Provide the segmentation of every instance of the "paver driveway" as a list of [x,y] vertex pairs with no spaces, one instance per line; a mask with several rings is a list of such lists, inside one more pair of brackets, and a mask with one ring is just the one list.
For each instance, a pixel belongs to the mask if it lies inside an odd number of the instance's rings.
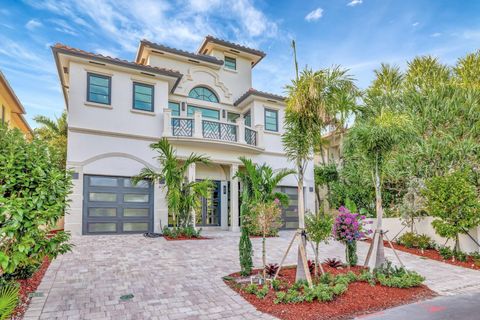
[[[26,320],[39,319],[272,319],[271,316],[260,313],[223,283],[221,277],[239,270],[238,259],[238,233],[226,232],[211,232],[204,234],[214,239],[198,241],[167,241],[162,238],[150,239],[137,235],[74,237],[73,242],[75,246],[72,252],[60,257],[51,264],[37,292],[43,292],[44,297],[34,297],[25,316]],[[480,291],[480,272],[452,266],[400,252],[400,256],[408,268],[416,270],[427,277],[426,285],[441,294],[451,294]],[[267,239],[268,261],[278,263],[293,233],[281,232],[280,237]],[[321,248],[322,257],[343,257],[343,245],[333,242]],[[261,263],[261,239],[253,239],[255,253],[254,262],[258,267]],[[367,250],[366,243],[359,243],[359,257],[361,262]],[[287,264],[294,264],[296,257],[294,249],[287,258]],[[132,293],[135,297],[128,301],[120,301],[120,296]],[[394,260],[392,252],[387,249],[387,258]]]

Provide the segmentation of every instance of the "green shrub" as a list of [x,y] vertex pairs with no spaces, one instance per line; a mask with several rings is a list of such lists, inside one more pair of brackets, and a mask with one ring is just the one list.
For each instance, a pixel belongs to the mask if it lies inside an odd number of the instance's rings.
[[282,291],[276,293],[276,298],[274,299],[274,303],[277,304],[281,303],[285,303],[286,299],[286,297],[287,293]]
[[423,234],[419,235],[416,234],[412,232],[406,232],[398,238],[398,243],[405,246],[405,247],[410,248],[428,249],[433,247],[433,240],[428,236]]
[[473,258],[472,259],[476,260],[480,260],[480,252],[476,251],[469,253],[469,256]]
[[255,292],[256,297],[260,299],[264,299],[267,294],[268,294],[269,290],[268,286],[266,285],[265,285],[261,288],[263,289],[258,289],[256,293]]
[[398,243],[406,247],[407,248],[413,248],[416,240],[416,234],[412,232],[407,232],[403,234],[398,238]]
[[15,272],[3,275],[3,278],[6,280],[27,279],[28,279],[33,276],[33,275],[38,269],[40,265],[35,263],[35,264],[24,266],[26,267],[18,267],[15,271]]
[[455,251],[457,252],[454,252],[455,259],[461,262],[466,262],[467,260],[467,254],[460,251]]
[[391,262],[387,260],[386,262],[379,267],[374,269],[374,273],[373,273],[375,277],[381,285],[389,287],[404,288],[408,288],[418,286],[426,279],[414,271],[409,271],[402,267],[393,266]]
[[271,281],[271,286],[274,291],[276,291],[280,290],[281,285],[281,281],[277,279],[275,279]]
[[453,251],[448,247],[440,247],[438,251],[440,255],[444,260],[448,260],[453,258]]
[[425,279],[424,277],[413,271],[407,271],[401,274],[396,274],[392,276],[387,276],[383,274],[377,275],[377,279],[381,285],[389,287],[403,288],[407,288],[414,287],[421,285]]
[[62,231],[48,236],[49,231],[56,227],[58,220],[63,217],[67,204],[67,197],[71,190],[71,174],[55,164],[59,163],[60,152],[56,152],[44,142],[34,138],[31,142],[24,139],[23,134],[17,130],[7,130],[3,126],[0,130],[0,232],[2,238],[0,245],[0,274],[14,274],[19,270],[31,271],[30,266],[39,265],[45,257],[52,259],[71,250],[71,246],[68,242],[70,235]]
[[357,277],[358,281],[368,282],[369,284],[373,286],[376,284],[376,280],[374,274],[368,271],[369,270],[365,270]]
[[202,229],[201,228],[197,230],[192,226],[176,227],[171,227],[165,226],[162,232],[163,236],[175,239],[180,237],[193,238],[199,238],[201,234]]
[[244,289],[244,291],[250,294],[256,294],[258,290],[258,285],[254,284],[248,284]]
[[325,272],[327,273],[322,274],[319,279],[319,282],[325,284],[332,284],[335,280],[335,276],[328,272]]

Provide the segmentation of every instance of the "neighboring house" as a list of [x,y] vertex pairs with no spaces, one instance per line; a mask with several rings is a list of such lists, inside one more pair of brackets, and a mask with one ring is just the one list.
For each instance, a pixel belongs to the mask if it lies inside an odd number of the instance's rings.
[[10,128],[17,128],[24,133],[26,137],[31,138],[32,136],[32,131],[30,127],[25,119],[23,115],[26,113],[24,108],[2,72],[0,71],[0,125],[6,125]]
[[[224,230],[239,230],[239,182],[234,176],[241,167],[240,156],[251,158],[257,163],[266,163],[275,168],[294,167],[285,157],[281,140],[285,105],[283,97],[252,89],[252,68],[264,58],[266,53],[208,36],[203,41],[197,53],[192,53],[141,40],[134,63],[87,52],[59,44],[52,48],[67,106],[69,131],[68,136],[67,167],[74,169],[74,191],[70,198],[70,208],[65,223],[65,228],[75,234],[100,234],[157,231],[168,223],[168,210],[161,185],[144,182],[136,186],[132,185],[129,178],[137,174],[145,166],[157,169],[156,153],[148,146],[166,136],[176,149],[178,156],[185,158],[192,152],[208,155],[213,163],[209,166],[199,165],[190,167],[188,179],[211,179],[215,186],[211,197],[202,201],[202,210],[196,213],[196,226],[220,228]],[[292,175],[281,182],[281,190],[291,196],[290,207],[283,210],[284,228],[298,228],[296,177]],[[306,173],[305,201],[307,209],[314,209],[313,160]]]

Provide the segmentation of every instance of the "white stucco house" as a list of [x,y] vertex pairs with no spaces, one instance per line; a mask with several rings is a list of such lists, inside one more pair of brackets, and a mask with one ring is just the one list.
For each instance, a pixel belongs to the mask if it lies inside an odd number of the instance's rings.
[[[67,166],[73,170],[74,190],[70,197],[70,207],[65,219],[65,229],[75,234],[109,234],[145,232],[157,232],[168,223],[168,212],[162,185],[146,182],[133,186],[129,179],[146,166],[157,169],[156,154],[148,145],[166,136],[176,149],[179,157],[186,157],[193,152],[208,155],[213,163],[208,166],[191,166],[188,179],[211,179],[216,187],[210,199],[203,199],[202,211],[196,213],[196,225],[205,228],[220,228],[224,230],[239,230],[239,181],[233,177],[238,170],[242,170],[238,157],[245,156],[257,163],[266,163],[275,168],[295,168],[285,157],[281,140],[285,105],[283,97],[252,89],[252,69],[266,56],[263,52],[212,37],[207,35],[196,53],[187,52],[144,40],[140,42],[135,60],[131,62],[88,52],[59,44],[52,47],[68,112],[68,139]],[[290,207],[283,210],[284,228],[298,227],[296,178],[292,175],[281,182],[281,189],[291,196]],[[313,162],[307,169],[305,187],[305,204],[307,209],[314,210]]]

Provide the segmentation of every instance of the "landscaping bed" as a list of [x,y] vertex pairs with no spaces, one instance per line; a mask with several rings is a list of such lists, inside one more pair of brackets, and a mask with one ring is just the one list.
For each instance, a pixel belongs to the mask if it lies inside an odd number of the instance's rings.
[[28,279],[21,279],[15,280],[19,285],[19,302],[12,315],[12,319],[22,319],[31,299],[28,295],[35,292],[40,284],[42,279],[50,264],[50,260],[46,257],[43,262],[35,273]]
[[[377,283],[373,285],[368,282],[356,280],[348,283],[346,291],[334,296],[332,301],[323,302],[319,300],[282,303],[278,301],[278,293],[282,288],[277,291],[270,289],[263,299],[247,291],[249,282],[241,283],[249,278],[242,278],[237,272],[223,279],[227,284],[260,311],[270,314],[281,319],[295,320],[300,319],[315,319],[319,320],[328,319],[332,320],[349,319],[361,315],[375,312],[396,306],[434,297],[437,294],[424,285],[404,289],[384,286]],[[284,289],[294,285],[295,281],[296,266],[283,268],[278,277]],[[357,267],[336,269],[323,264],[325,272],[335,276],[342,275],[346,277],[350,270],[358,276],[366,269],[358,266]],[[261,270],[254,270],[254,274]]]
[[[460,261],[458,260],[452,261],[452,259],[444,259],[440,254],[438,250],[434,249],[426,249],[422,250],[417,248],[408,248],[401,244],[391,242],[396,250],[405,252],[422,257],[438,261],[457,266],[476,270],[480,270],[480,266],[475,264],[472,257],[467,255],[466,261]],[[384,245],[386,248],[390,248],[388,241],[384,240]],[[368,237],[364,242],[370,243],[373,241]]]
[[181,235],[183,236],[172,237],[168,236],[164,236],[164,238],[168,241],[186,240],[208,240],[213,238],[200,236],[198,237],[191,237],[185,236]]

